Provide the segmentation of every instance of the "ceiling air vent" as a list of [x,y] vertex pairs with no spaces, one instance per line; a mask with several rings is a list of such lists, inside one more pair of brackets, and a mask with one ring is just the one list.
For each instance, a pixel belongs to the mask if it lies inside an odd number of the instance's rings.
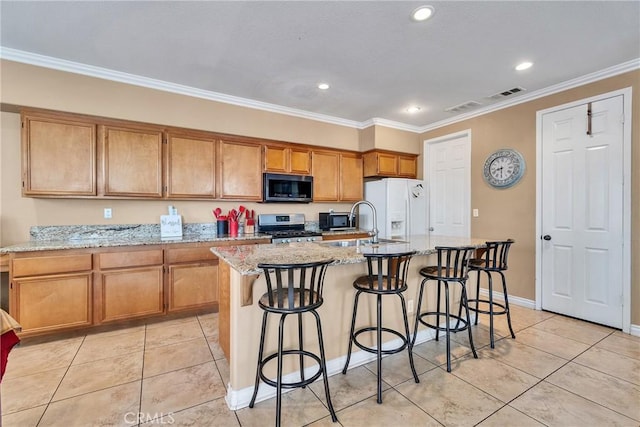
[[521,87],[516,87],[511,89],[497,93],[493,95],[488,96],[487,98],[495,100],[503,99],[504,98],[512,95],[515,94],[526,91],[527,90]]
[[450,112],[460,112],[469,110],[480,106],[481,104],[475,101],[469,101],[450,107],[447,108],[443,111]]

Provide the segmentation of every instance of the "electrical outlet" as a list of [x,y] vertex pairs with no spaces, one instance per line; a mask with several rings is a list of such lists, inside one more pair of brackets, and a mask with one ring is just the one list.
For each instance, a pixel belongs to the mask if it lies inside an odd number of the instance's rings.
[[408,313],[413,313],[414,305],[414,300],[408,300],[407,305],[407,309]]
[[473,217],[479,217],[479,210],[477,209],[473,209]]
[[107,219],[111,219],[112,217],[112,209],[110,208],[105,208],[104,211],[104,218]]

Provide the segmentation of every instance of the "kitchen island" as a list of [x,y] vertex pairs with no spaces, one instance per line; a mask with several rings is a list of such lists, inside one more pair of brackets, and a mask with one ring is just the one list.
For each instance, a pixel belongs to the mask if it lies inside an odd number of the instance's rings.
[[[212,247],[211,251],[220,259],[219,284],[220,294],[219,317],[219,339],[230,366],[226,400],[231,410],[248,406],[254,386],[262,311],[256,302],[266,290],[266,284],[261,270],[257,267],[259,263],[296,263],[335,259],[327,271],[324,284],[324,304],[318,311],[322,321],[328,372],[330,376],[342,370],[346,357],[354,294],[352,283],[355,278],[366,273],[365,252],[389,253],[415,250],[416,254],[410,263],[408,289],[404,294],[410,308],[418,296],[420,280],[419,268],[436,263],[432,256],[436,246],[469,246],[481,248],[488,239],[466,238],[443,236],[411,236],[405,243],[385,242],[379,245],[370,244],[343,246],[338,242],[316,242],[239,246]],[[386,324],[395,329],[403,329],[399,300],[391,298],[383,304],[383,317]],[[372,297],[368,310],[362,306],[358,313],[356,328],[373,324],[375,320],[375,305]],[[317,339],[314,335],[315,325],[311,319],[305,319],[305,348],[317,350]],[[265,352],[275,352],[277,340],[277,324],[270,322],[267,327],[268,336],[265,342]],[[352,354],[350,368],[369,362],[375,355],[359,351]],[[275,396],[275,388],[261,385],[257,401]],[[293,360],[284,360],[285,381],[288,375],[296,376],[296,366]],[[421,329],[415,342],[421,342],[434,338],[433,330]],[[287,324],[285,341],[294,344],[297,340],[296,329]],[[430,309],[435,299],[435,288],[433,294],[429,293],[425,296],[426,307]],[[275,378],[275,362],[264,372],[271,378]],[[393,347],[394,335],[386,334],[382,337]],[[411,329],[415,318],[413,313],[409,313]],[[286,322],[295,322],[295,316],[290,316]],[[308,372],[312,372],[317,368],[311,367]],[[460,298],[457,293],[453,300]],[[367,301],[363,295],[361,301]]]

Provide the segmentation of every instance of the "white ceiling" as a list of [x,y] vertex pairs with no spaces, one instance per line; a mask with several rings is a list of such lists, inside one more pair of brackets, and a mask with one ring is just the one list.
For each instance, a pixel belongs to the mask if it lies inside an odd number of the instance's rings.
[[[236,103],[362,125],[372,121],[413,129],[448,121],[457,115],[444,109],[469,101],[477,101],[480,109],[540,92],[591,74],[637,62],[640,57],[640,1],[424,1],[276,1],[124,2],[102,1],[34,2],[1,0],[1,57],[150,85]],[[430,21],[420,23],[410,20],[410,12],[421,4],[432,4],[436,12]],[[527,90],[496,102],[487,97],[517,86]],[[514,66],[525,59],[534,63],[532,69],[516,73]],[[421,112],[412,115],[404,111],[410,105],[421,106]],[[328,82],[332,88],[323,92],[316,88],[318,82]]]

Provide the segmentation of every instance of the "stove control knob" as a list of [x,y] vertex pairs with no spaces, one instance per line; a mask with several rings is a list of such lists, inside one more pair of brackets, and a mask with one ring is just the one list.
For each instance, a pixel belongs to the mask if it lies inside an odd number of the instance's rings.
[[296,242],[300,242],[303,240],[301,238],[297,238],[296,241]]

